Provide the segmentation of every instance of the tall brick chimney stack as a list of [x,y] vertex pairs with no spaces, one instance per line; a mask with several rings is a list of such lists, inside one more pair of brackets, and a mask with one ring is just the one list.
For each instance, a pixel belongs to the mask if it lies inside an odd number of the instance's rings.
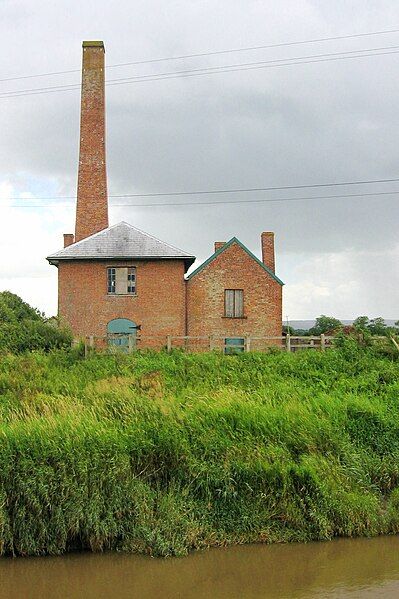
[[274,274],[275,270],[275,261],[274,238],[274,232],[263,232],[261,235],[262,259],[262,261]]
[[80,145],[76,218],[75,242],[87,237],[108,227],[108,212],[105,137],[105,76],[104,63],[105,49],[102,41],[83,41],[81,104]]

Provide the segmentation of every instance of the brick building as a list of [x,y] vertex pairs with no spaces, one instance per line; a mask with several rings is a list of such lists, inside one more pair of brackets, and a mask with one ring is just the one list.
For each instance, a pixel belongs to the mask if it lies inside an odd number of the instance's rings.
[[282,283],[275,274],[274,233],[266,232],[261,235],[262,260],[258,259],[236,237],[225,243],[215,242],[215,252],[205,262],[187,276],[187,272],[195,260],[194,256],[139,230],[125,222],[109,227],[107,188],[105,140],[105,100],[104,47],[102,42],[83,42],[81,117],[78,186],[75,234],[64,234],[64,248],[46,259],[58,268],[58,310],[61,321],[70,327],[77,338],[89,336],[109,337],[115,342],[113,334],[128,333],[134,338],[139,329],[142,346],[164,346],[166,336],[212,336],[230,340],[233,345],[248,336],[280,336],[282,323]]

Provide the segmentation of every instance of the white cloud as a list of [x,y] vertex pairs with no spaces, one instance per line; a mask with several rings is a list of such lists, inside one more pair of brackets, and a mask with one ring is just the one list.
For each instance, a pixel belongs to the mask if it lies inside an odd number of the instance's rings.
[[284,289],[284,314],[288,314],[291,319],[310,319],[323,313],[344,319],[350,319],[359,315],[382,316],[386,318],[398,318],[397,291],[399,287],[399,244],[393,250],[385,252],[367,251],[351,251],[325,254],[321,256],[313,255],[297,255],[297,264],[294,268],[287,270],[287,284]]
[[62,247],[62,233],[63,225],[67,218],[66,209],[47,209],[39,210],[26,208],[22,209],[15,208],[15,204],[37,204],[31,193],[19,193],[20,200],[16,201],[11,198],[19,197],[10,181],[2,181],[0,185],[0,216],[2,224],[0,240],[0,290],[9,290],[18,294],[25,300],[49,314],[55,314],[57,303],[56,295],[57,277],[56,269],[48,264],[45,258],[50,252]]
[[[298,185],[319,182],[388,178],[398,176],[399,150],[399,126],[398,113],[399,80],[395,75],[397,55],[373,57],[107,87],[107,134],[109,189],[112,194],[219,188],[237,188]],[[48,0],[10,0],[2,3],[2,18],[0,22],[0,71],[2,78],[35,73],[80,69],[82,39],[105,39],[107,64],[238,47],[253,46],[387,29],[399,19],[399,4],[394,1],[367,0],[359,11],[350,3],[337,3],[320,0],[289,0],[282,2],[208,0],[165,3],[158,0],[68,2],[68,11],[59,3]],[[111,208],[112,223],[122,219],[199,256],[208,257],[216,240],[236,236],[258,255],[261,230],[276,231],[278,275],[285,281],[285,310],[292,318],[313,317],[324,311],[342,317],[364,313],[395,317],[399,286],[397,263],[398,200],[396,196],[362,197],[280,203],[166,208]],[[79,91],[8,98],[0,98],[0,216],[2,227],[0,239],[0,287],[15,290],[29,301],[53,314],[56,306],[56,269],[45,262],[45,256],[62,245],[62,232],[73,230],[73,209],[19,210],[5,206],[11,194],[26,200],[53,195],[75,195],[79,131]],[[395,34],[281,48],[119,68],[106,71],[109,78],[233,63],[257,61],[394,44]],[[240,200],[393,190],[393,183],[386,186],[340,187],[340,193],[333,190],[205,196],[193,196],[192,200],[227,199]],[[54,77],[2,82],[2,92],[78,82],[79,72]],[[132,198],[125,203],[146,203],[150,198]],[[29,49],[22,42],[29,38]]]

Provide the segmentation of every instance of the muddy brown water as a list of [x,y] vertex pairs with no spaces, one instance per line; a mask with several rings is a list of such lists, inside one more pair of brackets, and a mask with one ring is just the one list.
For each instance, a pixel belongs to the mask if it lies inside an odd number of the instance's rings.
[[0,559],[0,599],[136,599],[270,599],[380,599],[399,599],[399,536],[372,539],[338,540],[332,542],[267,546],[255,545],[217,549],[194,553],[185,558],[157,559],[132,555],[111,553],[101,554],[75,554],[59,557]]

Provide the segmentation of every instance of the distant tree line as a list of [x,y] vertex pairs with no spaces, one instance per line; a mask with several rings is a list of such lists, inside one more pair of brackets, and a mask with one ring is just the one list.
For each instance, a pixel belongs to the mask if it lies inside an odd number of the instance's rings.
[[53,349],[66,347],[70,347],[72,339],[70,332],[65,329],[60,327],[56,318],[46,318],[45,315],[22,300],[19,296],[8,291],[4,291],[0,293],[0,351],[19,352],[34,350],[43,350],[47,351]]
[[387,325],[383,317],[378,317],[370,319],[368,316],[359,316],[354,320],[352,325],[345,325],[339,320],[331,316],[322,315],[317,318],[313,327],[309,329],[296,329],[290,326],[283,326],[284,332],[292,335],[303,336],[318,336],[322,334],[332,334],[356,332],[376,336],[399,335],[399,320],[395,322],[393,326]]

